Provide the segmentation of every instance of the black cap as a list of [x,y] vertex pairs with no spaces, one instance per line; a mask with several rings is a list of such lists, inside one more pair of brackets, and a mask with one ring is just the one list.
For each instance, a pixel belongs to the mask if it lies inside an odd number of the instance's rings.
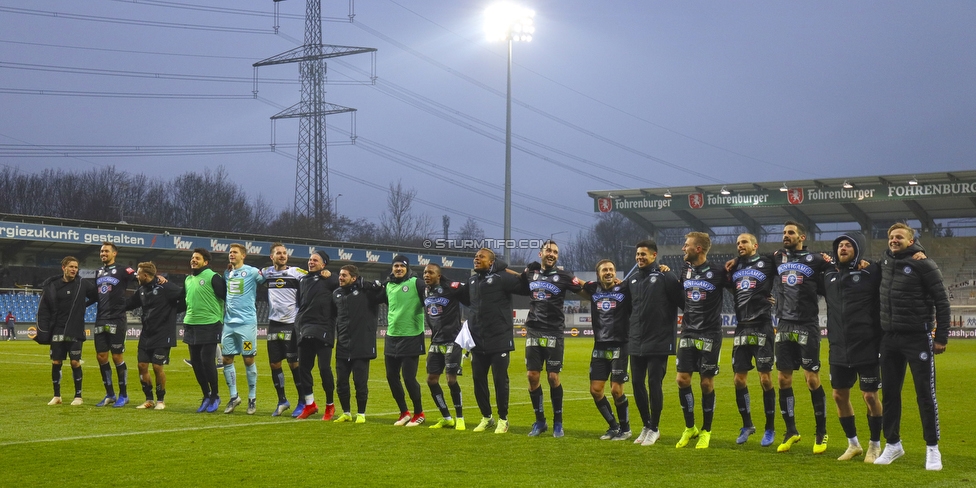
[[407,257],[403,256],[404,255],[397,254],[393,259],[393,264],[400,263],[404,264],[405,266],[409,266],[409,261]]
[[320,256],[326,266],[329,264],[330,260],[328,254],[323,250],[317,250],[313,253]]

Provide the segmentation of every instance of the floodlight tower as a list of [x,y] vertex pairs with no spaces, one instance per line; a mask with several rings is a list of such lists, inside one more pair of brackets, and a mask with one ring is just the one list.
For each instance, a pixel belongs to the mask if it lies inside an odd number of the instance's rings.
[[507,42],[507,81],[506,114],[505,169],[504,200],[504,261],[511,264],[511,193],[512,189],[511,178],[511,159],[512,137],[511,121],[512,110],[511,106],[512,94],[512,46],[515,41],[530,41],[535,30],[533,19],[535,11],[508,3],[500,3],[488,7],[485,12],[485,33],[489,41],[497,41],[502,40]]
[[[306,8],[304,45],[258,62],[252,66],[256,67],[299,62],[301,85],[301,101],[271,117],[275,120],[287,118],[300,118],[294,210],[297,215],[312,219],[316,222],[324,222],[328,208],[332,202],[329,192],[327,151],[326,146],[326,116],[357,110],[325,102],[326,58],[375,52],[375,48],[329,45],[322,45],[321,0],[307,0]],[[274,0],[277,10],[277,2],[283,0]]]

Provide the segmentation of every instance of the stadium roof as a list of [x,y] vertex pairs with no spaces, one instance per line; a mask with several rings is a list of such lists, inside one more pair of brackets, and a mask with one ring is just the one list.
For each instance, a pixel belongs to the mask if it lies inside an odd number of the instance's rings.
[[588,195],[594,200],[594,212],[619,212],[654,235],[659,230],[671,228],[688,228],[714,234],[713,228],[742,226],[758,236],[764,234],[762,226],[779,225],[790,219],[803,223],[812,233],[821,232],[818,224],[852,222],[859,224],[862,230],[870,232],[876,222],[887,223],[904,220],[919,220],[923,233],[933,230],[936,220],[976,217],[976,171],[954,172],[782,181],[658,188],[589,191]]

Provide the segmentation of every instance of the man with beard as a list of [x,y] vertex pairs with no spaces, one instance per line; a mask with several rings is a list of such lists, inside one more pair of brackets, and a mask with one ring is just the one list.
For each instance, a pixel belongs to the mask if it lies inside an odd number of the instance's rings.
[[771,446],[775,438],[774,420],[776,411],[775,396],[770,373],[773,367],[774,331],[770,313],[771,305],[770,298],[776,271],[770,255],[757,255],[758,245],[755,235],[745,233],[738,236],[737,243],[738,258],[733,261],[729,284],[734,292],[737,321],[732,353],[732,366],[736,391],[736,401],[743,423],[739,436],[736,440],[736,444],[744,444],[756,430],[752,420],[747,380],[749,371],[753,368],[753,358],[759,374],[762,389],[765,420],[764,434],[761,441],[761,447]]
[[784,223],[783,234],[784,248],[774,253],[774,262],[777,266],[778,280],[774,280],[775,314],[779,320],[775,347],[776,363],[780,395],[780,407],[786,426],[784,441],[777,448],[777,452],[788,452],[801,438],[796,426],[794,406],[793,371],[803,368],[805,381],[810,392],[815,417],[816,437],[813,449],[815,455],[826,451],[827,443],[825,394],[820,379],[820,343],[818,282],[822,279],[822,274],[830,265],[820,254],[809,251],[804,245],[808,230],[801,224],[791,220]]
[[299,415],[305,406],[301,383],[301,372],[299,364],[298,336],[295,326],[298,304],[297,295],[300,282],[307,274],[306,270],[288,265],[289,256],[287,248],[280,241],[271,245],[271,258],[274,265],[261,269],[268,288],[269,314],[269,323],[267,333],[267,346],[269,363],[272,375],[272,380],[278,396],[278,405],[271,415],[276,417],[282,414],[291,406],[285,392],[285,376],[282,369],[282,362],[287,361],[299,398],[293,416]]
[[[107,394],[95,407],[110,405],[114,407],[122,407],[129,403],[127,392],[127,368],[123,355],[125,349],[126,327],[125,307],[126,303],[126,290],[135,277],[135,271],[128,267],[117,265],[115,261],[118,251],[117,246],[110,242],[102,242],[99,255],[103,266],[97,271],[96,282],[99,298],[95,325],[92,330],[100,372]],[[118,377],[119,394],[116,398],[112,382],[112,370],[108,361],[110,352]]]
[[885,449],[873,464],[888,464],[905,454],[900,440],[901,394],[907,366],[911,368],[923,431],[926,446],[926,470],[942,470],[942,460],[938,445],[940,434],[935,378],[935,355],[945,352],[950,322],[950,307],[941,272],[931,259],[912,259],[913,255],[923,249],[915,239],[914,230],[902,223],[896,223],[888,230],[888,248],[881,263],[880,307],[881,325],[884,332],[881,344],[881,372],[884,383],[883,397]]
[[546,240],[539,253],[540,262],[530,263],[521,278],[531,299],[525,327],[527,331],[525,353],[530,398],[536,419],[528,436],[538,436],[548,429],[546,420],[541,382],[541,372],[544,365],[547,372],[553,410],[553,437],[560,438],[564,436],[563,421],[563,388],[559,377],[563,366],[565,317],[563,307],[566,291],[581,291],[581,285],[578,279],[571,274],[556,267],[559,253],[558,247],[554,241]]
[[[410,273],[408,259],[402,255],[396,255],[393,260],[392,271],[385,285],[385,300],[388,305],[387,321],[388,325],[384,350],[387,381],[394,399],[400,411],[400,415],[394,425],[399,426],[417,427],[425,422],[420,385],[416,378],[419,366],[419,356],[425,353],[423,300],[425,284]],[[413,404],[414,412],[412,418],[407,408],[404,389],[404,384]]]
[[369,362],[376,357],[376,336],[378,307],[384,296],[385,288],[378,282],[368,282],[359,277],[358,268],[352,264],[341,267],[338,279],[340,287],[331,294],[336,310],[336,362],[337,390],[343,413],[334,422],[340,423],[353,421],[351,413],[351,392],[349,380],[351,374],[356,392],[357,413],[354,423],[361,424],[366,422],[365,416],[368,398]]
[[[714,377],[719,371],[718,364],[722,342],[721,317],[726,271],[722,265],[708,261],[707,256],[711,243],[709,235],[700,231],[687,234],[683,249],[685,262],[679,278],[685,293],[685,299],[681,338],[679,340],[676,363],[679,399],[684,415],[686,427],[675,448],[685,447],[691,439],[698,437],[697,449],[709,448],[711,430],[715,406]],[[700,380],[703,421],[701,429],[695,426],[694,399],[691,386],[692,374],[698,372]]]
[[208,267],[211,256],[210,252],[203,248],[195,248],[190,260],[191,274],[186,277],[184,284],[184,299],[187,310],[183,320],[184,326],[183,342],[188,345],[191,363],[195,376],[203,394],[203,399],[197,413],[205,412],[210,413],[216,412],[220,403],[216,363],[216,346],[220,341],[223,328],[224,306],[227,291],[225,279]]
[[[442,277],[440,265],[429,263],[424,270],[423,277],[425,285],[424,295],[425,323],[432,333],[431,342],[427,357],[427,382],[433,398],[442,416],[441,420],[430,426],[431,430],[450,427],[460,431],[465,430],[465,422],[463,417],[461,389],[457,379],[462,373],[462,348],[455,341],[461,329],[461,316],[459,302],[460,289],[464,284],[450,281]],[[450,393],[456,416],[452,418],[439,381],[441,373],[446,373]]]
[[850,390],[858,379],[863,398],[867,406],[871,438],[864,461],[872,464],[880,453],[880,437],[882,426],[882,407],[878,397],[881,380],[879,360],[879,347],[882,334],[879,311],[879,286],[881,278],[881,270],[878,263],[872,263],[865,267],[859,267],[861,253],[864,248],[864,238],[859,232],[848,232],[834,240],[833,247],[837,264],[828,268],[823,275],[823,288],[827,310],[827,327],[829,350],[830,379],[841,425],[849,442],[848,448],[837,460],[849,460],[864,452],[857,437],[854,412],[850,399]]
[[340,285],[340,281],[325,268],[330,260],[325,250],[315,250],[308,260],[308,274],[301,279],[297,296],[298,304],[298,311],[296,316],[297,332],[300,336],[298,345],[301,376],[301,387],[304,391],[304,406],[300,409],[296,408],[296,418],[305,419],[319,411],[314,398],[312,370],[317,360],[323,388],[326,395],[326,403],[323,420],[332,420],[335,414],[334,399],[335,384],[331,366],[332,351],[336,338],[336,312],[332,294]]

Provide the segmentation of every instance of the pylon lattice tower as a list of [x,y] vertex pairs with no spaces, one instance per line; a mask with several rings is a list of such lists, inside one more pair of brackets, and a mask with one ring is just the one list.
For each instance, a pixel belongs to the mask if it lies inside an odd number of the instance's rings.
[[375,48],[329,45],[322,45],[321,0],[306,0],[305,37],[303,45],[253,64],[254,68],[279,64],[299,63],[301,84],[301,101],[271,117],[272,120],[291,118],[300,118],[294,209],[296,215],[312,219],[316,222],[323,222],[331,208],[328,173],[328,161],[326,143],[326,116],[340,113],[355,112],[356,109],[325,102],[326,63],[324,59],[335,57],[374,52]]

